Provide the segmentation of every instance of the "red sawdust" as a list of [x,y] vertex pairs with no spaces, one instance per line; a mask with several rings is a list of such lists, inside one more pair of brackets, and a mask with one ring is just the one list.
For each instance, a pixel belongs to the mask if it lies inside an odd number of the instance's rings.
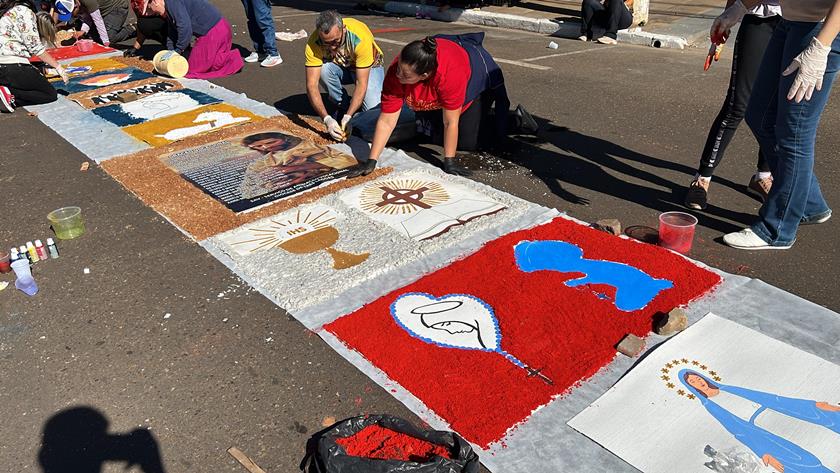
[[[58,61],[66,59],[82,57],[110,52],[114,52],[115,49],[103,46],[97,43],[93,43],[91,50],[84,52],[80,51],[75,45],[67,46],[63,46],[56,48],[47,49],[47,51],[54,59]],[[40,58],[33,56],[30,60],[30,62],[41,62]]]
[[[533,411],[593,375],[616,356],[615,346],[628,332],[643,337],[651,330],[653,316],[658,312],[667,312],[706,293],[721,281],[717,275],[659,247],[617,237],[558,217],[550,223],[499,238],[472,255],[387,295],[324,327],[417,397],[464,437],[484,447],[502,438],[507,430],[526,419]],[[439,347],[414,338],[396,324],[390,313],[390,306],[399,296],[409,292],[424,292],[440,297],[450,294],[472,294],[493,307],[501,332],[501,348],[553,381],[552,386],[511,363],[498,353]],[[633,312],[621,312],[613,305],[614,288],[607,286],[569,288],[563,284],[566,280],[579,278],[582,274],[545,271],[526,273],[519,270],[514,259],[513,247],[521,240],[560,240],[575,244],[583,250],[585,258],[620,262],[637,267],[651,276],[671,280],[675,286],[662,292],[643,309]],[[598,297],[595,293],[607,294],[610,298]]]
[[451,451],[445,446],[436,444],[423,440],[373,424],[366,427],[352,436],[337,439],[337,444],[343,447],[349,456],[388,460],[411,461],[421,463],[429,462],[436,456],[452,459]]

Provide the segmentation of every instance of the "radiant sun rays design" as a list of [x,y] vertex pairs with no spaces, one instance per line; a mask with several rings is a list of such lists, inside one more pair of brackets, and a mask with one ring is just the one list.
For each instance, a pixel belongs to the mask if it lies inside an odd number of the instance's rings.
[[394,179],[368,184],[362,191],[360,197],[360,205],[362,210],[369,213],[378,213],[394,215],[409,214],[421,209],[427,209],[445,202],[449,200],[449,195],[445,188],[440,183],[418,179]]
[[336,221],[337,215],[335,211],[330,209],[319,212],[302,212],[298,210],[294,218],[279,220],[271,219],[266,226],[250,228],[248,230],[254,238],[235,242],[234,245],[254,245],[250,253],[273,247],[278,247],[285,242],[311,233],[317,230],[329,227]]
[[678,395],[687,397],[689,399],[694,399],[695,395],[683,388],[678,378],[678,374],[680,370],[687,368],[699,373],[704,374],[710,379],[720,383],[722,379],[716,371],[711,370],[709,366],[697,360],[690,360],[686,358],[672,360],[666,363],[660,371],[660,378],[668,389],[674,390]]

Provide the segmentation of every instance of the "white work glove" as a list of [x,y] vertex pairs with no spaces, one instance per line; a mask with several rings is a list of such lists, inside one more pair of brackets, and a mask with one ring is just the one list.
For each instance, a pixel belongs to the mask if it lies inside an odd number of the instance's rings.
[[831,52],[831,46],[824,46],[815,36],[806,48],[798,55],[794,58],[792,62],[783,72],[783,76],[788,76],[799,70],[787,95],[787,100],[795,100],[798,104],[803,99],[810,100],[815,89],[818,91],[822,89],[824,75],[826,70],[829,53]]
[[748,12],[741,0],[738,0],[723,11],[714,21],[710,30],[710,38],[712,43],[717,44],[724,44],[729,37],[731,29],[741,22],[743,18]]
[[344,114],[340,123],[342,131],[346,131],[346,127],[349,122],[352,118],[352,116],[347,114]]
[[332,116],[328,115],[322,119],[327,128],[327,131],[333,139],[340,141],[343,139],[343,135],[341,127],[339,123]]

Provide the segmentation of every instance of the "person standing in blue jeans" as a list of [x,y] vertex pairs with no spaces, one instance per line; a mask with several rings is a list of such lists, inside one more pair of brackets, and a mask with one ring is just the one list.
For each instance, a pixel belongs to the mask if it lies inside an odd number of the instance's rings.
[[[814,169],[814,148],[819,120],[828,100],[835,77],[840,65],[840,0],[781,0],[782,18],[769,43],[754,86],[746,114],[747,124],[755,135],[772,171],[774,182],[757,220],[751,227],[724,236],[723,241],[731,247],[748,250],[787,249],[793,246],[800,225],[823,223],[831,217],[831,211],[822,194]],[[729,32],[759,0],[738,0],[716,19],[711,30],[711,41],[720,43],[728,36]]]
[[282,63],[282,58],[279,54],[276,45],[275,30],[275,26],[271,11],[271,5],[269,0],[241,0],[245,9],[247,20],[247,25],[250,37],[253,43],[254,51],[248,56],[244,58],[244,62],[255,63],[259,61],[262,67],[273,67]]
[[[383,66],[384,55],[376,43],[370,30],[363,22],[350,18],[343,18],[336,10],[326,10],[317,16],[314,31],[308,40],[305,51],[306,81],[307,96],[314,110],[323,121],[330,136],[339,141],[346,140],[348,124],[356,112],[369,110],[379,106],[385,74]],[[321,97],[321,85],[326,90],[330,99],[336,106],[335,116],[328,113]],[[355,87],[351,97],[343,86],[351,84]]]

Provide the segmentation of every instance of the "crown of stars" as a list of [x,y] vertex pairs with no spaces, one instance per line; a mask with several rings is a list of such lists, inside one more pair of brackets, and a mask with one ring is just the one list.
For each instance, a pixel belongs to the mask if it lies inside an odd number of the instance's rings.
[[708,366],[697,360],[692,360],[685,358],[672,360],[666,363],[660,371],[660,378],[668,389],[676,389],[676,394],[692,400],[697,396],[679,386],[674,381],[678,372],[683,368],[687,367],[699,372],[705,372],[706,377],[720,383],[722,379],[715,370],[709,370]]

